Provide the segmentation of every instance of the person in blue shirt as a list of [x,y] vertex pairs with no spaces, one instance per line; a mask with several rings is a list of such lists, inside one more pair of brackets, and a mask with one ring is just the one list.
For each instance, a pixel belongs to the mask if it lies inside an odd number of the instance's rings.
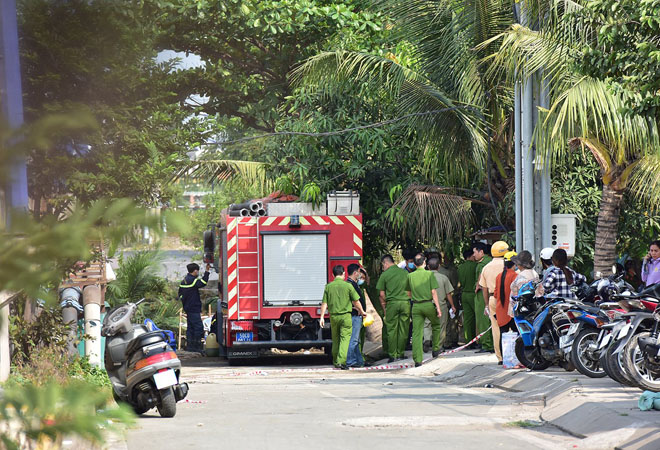
[[187,264],[188,273],[184,278],[179,286],[178,296],[182,303],[187,317],[187,329],[186,333],[187,345],[186,351],[203,353],[202,339],[204,331],[201,316],[202,305],[200,296],[199,289],[207,285],[209,277],[209,264],[206,265],[206,269],[202,278],[199,278],[199,265],[195,263]]

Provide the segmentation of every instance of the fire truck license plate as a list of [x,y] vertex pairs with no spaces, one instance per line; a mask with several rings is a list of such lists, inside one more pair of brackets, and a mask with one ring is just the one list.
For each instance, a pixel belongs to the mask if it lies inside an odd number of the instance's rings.
[[253,341],[253,332],[238,332],[236,335],[236,341],[239,342],[249,342]]

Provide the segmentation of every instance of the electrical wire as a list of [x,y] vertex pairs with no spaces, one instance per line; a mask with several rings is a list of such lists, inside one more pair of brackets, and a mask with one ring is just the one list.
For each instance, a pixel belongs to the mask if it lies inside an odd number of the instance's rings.
[[301,132],[289,131],[275,132],[241,138],[233,140],[218,142],[212,142],[201,144],[205,146],[225,146],[264,138],[280,136],[295,136],[318,137],[328,137],[366,129],[377,128],[391,124],[413,117],[435,114],[452,111],[460,109],[477,110],[473,107],[469,106],[456,106],[446,108],[407,114],[393,119],[334,131],[324,132]]

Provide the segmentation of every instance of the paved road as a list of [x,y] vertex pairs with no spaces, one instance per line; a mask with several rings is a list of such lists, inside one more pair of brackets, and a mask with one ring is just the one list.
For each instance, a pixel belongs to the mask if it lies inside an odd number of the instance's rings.
[[288,449],[295,448],[331,449],[450,448],[472,449],[495,448],[511,449],[524,448],[573,448],[575,439],[550,426],[542,426],[529,429],[516,426],[513,421],[538,420],[540,403],[526,404],[508,396],[503,391],[481,387],[468,388],[440,383],[401,371],[335,371],[328,368],[323,357],[312,355],[307,357],[276,357],[261,361],[256,365],[235,368],[216,361],[191,360],[185,363],[184,376],[191,384],[189,403],[179,403],[177,415],[174,419],[160,419],[154,409],[138,420],[138,428],[130,431],[127,442],[129,449],[141,450],[149,448],[193,448],[197,449],[240,448]]

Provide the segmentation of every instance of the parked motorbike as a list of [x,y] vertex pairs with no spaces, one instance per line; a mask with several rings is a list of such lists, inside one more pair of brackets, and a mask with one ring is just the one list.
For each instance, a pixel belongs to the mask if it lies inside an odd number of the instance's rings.
[[632,287],[623,280],[623,273],[618,273],[613,270],[613,275],[597,280],[590,284],[585,283],[572,289],[579,301],[566,301],[565,313],[572,323],[565,335],[561,336],[560,343],[562,350],[580,373],[593,378],[601,378],[608,375],[601,366],[598,343],[604,325],[618,319],[625,312],[617,303],[608,301],[611,296],[627,291],[631,291]]
[[638,381],[633,380],[632,373],[625,368],[624,361],[630,351],[635,349],[627,346],[635,336],[641,333],[650,331],[654,325],[653,313],[660,303],[660,286],[656,285],[648,288],[637,294],[628,292],[612,296],[626,312],[619,321],[602,327],[607,333],[602,336],[598,346],[600,351],[600,361],[609,376],[622,384],[632,386],[639,386]]
[[138,306],[146,299],[142,299],[135,303],[127,303],[111,310],[104,318],[101,334],[106,337],[105,350],[105,367],[113,387],[113,395],[116,401],[129,403],[137,414],[142,414],[155,406],[162,417],[174,417],[176,413],[176,403],[184,399],[188,392],[188,384],[180,382],[181,363],[176,354],[168,344],[162,330],[150,332],[144,325],[131,323]]
[[518,360],[530,370],[544,370],[556,363],[568,371],[574,370],[574,366],[566,359],[559,344],[560,336],[566,333],[571,324],[562,310],[561,306],[563,299],[536,297],[535,292],[536,283],[530,282],[522,286],[517,297],[514,309],[514,319],[520,335],[516,341],[515,350]]

